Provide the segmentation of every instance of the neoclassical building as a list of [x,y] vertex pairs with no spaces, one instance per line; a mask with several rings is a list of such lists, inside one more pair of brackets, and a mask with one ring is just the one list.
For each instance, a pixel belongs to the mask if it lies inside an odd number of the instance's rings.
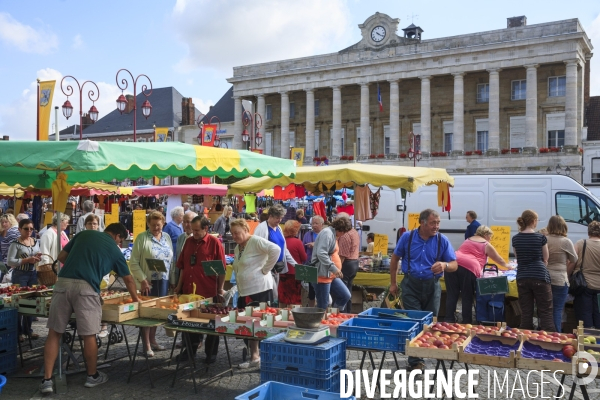
[[581,158],[580,149],[585,121],[584,111],[589,97],[589,67],[593,46],[577,18],[528,26],[525,17],[507,18],[507,29],[426,40],[424,30],[412,24],[398,32],[400,20],[377,12],[359,26],[363,40],[336,53],[236,67],[229,82],[233,84],[234,110],[233,148],[242,148],[242,100],[250,100],[263,119],[261,147],[266,154],[289,158],[291,147],[305,147],[305,162],[311,162],[313,156],[328,156],[333,163],[355,155],[359,161],[412,164],[407,157],[411,132],[415,135],[415,148],[424,154],[419,166],[437,166],[459,173],[487,172],[554,171],[558,164],[563,170],[568,166],[575,177],[581,177]]

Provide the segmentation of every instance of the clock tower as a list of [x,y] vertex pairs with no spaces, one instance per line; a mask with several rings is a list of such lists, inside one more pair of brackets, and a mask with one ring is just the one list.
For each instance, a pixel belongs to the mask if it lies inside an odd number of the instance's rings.
[[359,28],[361,29],[362,39],[361,43],[364,47],[379,48],[389,44],[397,42],[398,37],[396,33],[401,19],[394,19],[385,14],[377,12],[366,20],[363,24],[359,24]]

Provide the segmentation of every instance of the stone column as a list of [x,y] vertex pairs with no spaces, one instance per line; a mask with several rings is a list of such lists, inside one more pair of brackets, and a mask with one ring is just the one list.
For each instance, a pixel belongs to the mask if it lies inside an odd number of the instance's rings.
[[[498,155],[500,146],[499,142],[500,130],[500,100],[499,93],[500,89],[499,84],[499,75],[500,69],[489,69],[489,106],[488,121],[489,125],[488,138],[488,154],[494,155]],[[537,119],[536,121],[536,127],[537,125]]]
[[289,96],[287,92],[281,92],[281,141],[280,158],[290,159],[289,136]]
[[332,125],[332,143],[331,156],[336,156],[338,157],[342,155],[342,135],[341,128],[342,109],[341,90],[340,86],[333,86],[333,102]]
[[361,86],[360,113],[360,145],[359,154],[363,156],[365,155],[369,156],[369,84],[364,82]]
[[233,96],[234,100],[234,133],[232,145],[233,149],[244,149],[242,138],[242,132],[243,128],[242,119],[242,98],[239,96]]
[[424,156],[428,156],[431,151],[431,107],[430,90],[431,76],[422,76],[421,78],[421,151]]
[[[390,152],[392,154],[398,154],[400,151],[399,143],[400,137],[399,104],[399,85],[398,80],[390,80],[390,120],[389,118]],[[385,149],[385,142],[384,143],[384,151]]]
[[453,148],[452,155],[464,155],[464,77],[465,73],[461,72],[459,73],[453,73],[454,79],[453,128]]
[[[262,122],[263,128],[259,128],[259,132],[261,133],[263,140],[257,148],[264,151],[265,145],[265,138],[266,140],[264,128],[266,124],[266,113],[265,98],[263,94],[259,94],[257,97],[257,102],[256,111],[260,116],[262,118]],[[252,146],[255,147],[257,143],[253,143]],[[256,131],[255,134],[256,136]]]
[[565,148],[569,147],[570,148],[577,147],[577,122],[578,118],[577,107],[578,99],[577,80],[578,60],[574,59],[572,60],[565,61],[566,67],[566,82],[565,105]]
[[311,162],[315,154],[315,120],[314,97],[314,89],[306,89],[306,132],[305,159],[310,158]]
[[526,65],[527,76],[526,85],[526,132],[524,152],[529,153],[536,153],[538,148],[537,137],[538,114],[537,105],[537,70],[538,64]]

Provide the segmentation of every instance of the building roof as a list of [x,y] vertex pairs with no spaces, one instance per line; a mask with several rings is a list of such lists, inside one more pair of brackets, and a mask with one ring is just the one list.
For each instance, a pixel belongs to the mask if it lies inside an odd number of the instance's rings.
[[[68,127],[59,131],[59,137],[66,135],[74,135],[79,134],[79,124],[77,124]],[[53,132],[50,136],[53,137],[55,136]]]
[[[148,98],[141,93],[136,96],[137,115],[136,128],[137,131],[148,130],[152,130],[154,125],[157,127],[175,127],[180,126],[182,118],[182,102],[183,96],[173,87],[166,87],[164,88],[154,88],[151,95]],[[83,135],[105,134],[113,132],[122,132],[133,131],[133,112],[121,115],[116,108],[116,98],[115,101],[115,108],[110,112],[100,119],[94,124],[84,128]],[[142,104],[146,99],[152,104],[152,111],[150,116],[147,120],[142,113]],[[198,116],[201,112],[196,108],[195,112]]]
[[590,98],[586,116],[588,129],[587,132],[587,140],[600,140],[600,96],[594,96]]
[[235,117],[235,103],[233,97],[233,85],[221,98],[214,106],[212,106],[205,116],[204,121],[208,122],[214,116],[218,117],[221,123],[234,121]]

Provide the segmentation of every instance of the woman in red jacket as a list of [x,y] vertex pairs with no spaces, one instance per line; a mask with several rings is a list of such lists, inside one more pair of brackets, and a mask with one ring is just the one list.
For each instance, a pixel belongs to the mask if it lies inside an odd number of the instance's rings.
[[[284,274],[280,274],[280,281],[278,287],[278,292],[280,307],[282,304],[301,304],[301,282],[295,280],[295,266],[288,263],[288,273]],[[307,255],[303,243],[298,237],[298,233],[300,229],[301,225],[298,221],[292,220],[288,220],[284,226],[283,232],[285,239],[287,248],[294,259],[301,264],[305,263],[307,259]]]

